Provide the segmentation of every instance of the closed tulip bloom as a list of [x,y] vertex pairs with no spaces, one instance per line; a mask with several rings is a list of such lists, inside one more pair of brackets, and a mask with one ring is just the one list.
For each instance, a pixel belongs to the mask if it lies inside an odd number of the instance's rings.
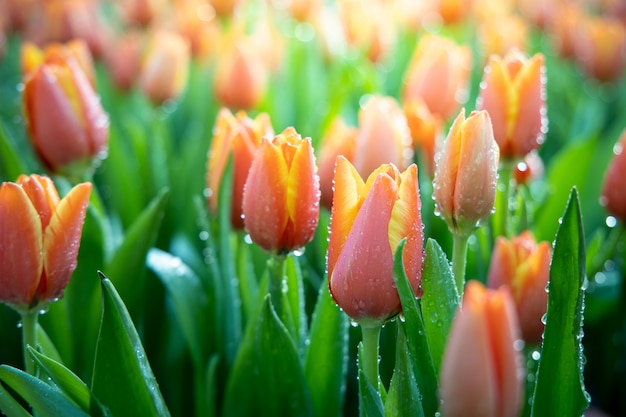
[[327,259],[328,265],[329,289],[336,303],[355,321],[364,327],[375,327],[396,316],[401,310],[401,304],[393,276],[394,253],[400,241],[405,238],[404,259],[405,272],[416,295],[421,296],[420,290],[423,250],[423,236],[417,170],[415,163],[401,173],[393,164],[382,165],[371,174],[365,182],[347,159],[339,155],[336,164],[334,183],[334,194]]
[[545,70],[543,54],[537,54],[528,60],[520,51],[513,50],[503,59],[493,55],[485,69],[477,107],[488,111],[493,125],[494,136],[500,148],[501,158],[520,159],[542,144],[547,128],[547,121],[545,105]]
[[95,88],[95,74],[93,60],[91,53],[86,43],[81,40],[73,40],[64,44],[58,43],[53,43],[49,44],[43,49],[28,41],[23,43],[21,49],[21,60],[22,74],[25,76],[33,72],[44,63],[53,64],[60,62],[61,63],[67,60],[75,60],[89,80],[91,85]]
[[233,173],[233,179],[231,198],[231,224],[236,229],[243,229],[244,225],[242,214],[242,201],[244,186],[256,151],[263,137],[273,137],[274,134],[268,114],[260,113],[255,119],[251,119],[244,111],[238,112],[235,117],[228,109],[224,108],[219,111],[209,152],[207,176],[207,184],[210,190],[209,201],[210,210],[217,213],[220,187],[228,158],[232,155]]
[[366,177],[382,164],[393,163],[401,169],[408,167],[412,160],[413,154],[412,141],[406,119],[402,110],[396,101],[390,97],[374,95],[370,98],[359,111],[359,124],[353,163],[355,167],[362,177]]
[[267,137],[263,138],[253,160],[244,189],[242,206],[245,228],[253,242],[266,250],[282,254],[301,248],[313,238],[318,222],[320,193],[319,182],[313,149],[309,138],[302,138],[291,126],[272,139]]
[[77,258],[83,223],[92,187],[91,183],[81,183],[75,187],[61,200],[53,183],[48,177],[33,175],[29,177],[21,175],[16,183],[5,182],[0,185],[0,302],[8,304],[20,312],[35,311],[61,296],[77,263]]
[[521,235],[508,239],[501,237],[497,238],[491,258],[488,277],[488,287],[496,289],[504,285],[510,288],[516,307],[523,339],[528,343],[540,343],[543,332],[544,326],[541,320],[547,309],[547,293],[545,288],[548,283],[551,258],[551,248],[548,242],[537,243],[529,231],[525,231]]
[[600,82],[615,82],[623,76],[626,65],[626,28],[618,19],[606,17],[586,17],[579,27],[576,45],[576,60],[584,72],[588,76]]
[[182,92],[186,85],[188,76],[190,55],[189,43],[180,35],[173,32],[160,31],[153,34],[141,66],[139,78],[139,87],[153,103],[160,104],[167,100],[177,98]]
[[487,111],[472,112],[466,120],[463,109],[451,127],[448,136],[437,153],[433,185],[434,185],[433,197],[438,211],[454,234],[469,235],[475,230],[479,223],[489,217],[494,206],[499,158],[498,146],[494,139],[490,120]]
[[416,47],[404,77],[404,84],[402,92],[403,102],[411,101],[419,98],[425,102],[431,112],[445,121],[452,116],[466,99],[471,68],[471,54],[468,47],[458,45],[451,40],[441,36],[431,35],[424,35],[420,39]]
[[333,121],[321,142],[318,164],[320,181],[321,195],[321,202],[323,206],[329,209],[332,207],[333,193],[333,181],[336,157],[340,155],[351,161],[354,159],[354,155],[356,144],[357,128],[347,126],[341,118],[338,118]]
[[524,374],[520,353],[515,349],[515,342],[519,337],[519,327],[512,300],[507,288],[496,290],[486,289],[481,283],[471,280],[466,285],[462,305],[454,317],[444,354],[440,376],[440,395],[442,402],[442,416],[449,417],[517,417],[520,410],[523,390],[522,378]]
[[47,168],[54,172],[66,172],[81,171],[95,159],[103,157],[107,150],[109,120],[100,103],[99,98],[77,61],[70,56],[65,56],[64,59],[55,59],[52,63],[45,62],[26,76],[23,97],[24,111],[30,138],[38,155]]
[[624,180],[626,177],[626,129],[622,134],[618,143],[614,146],[613,150],[614,154],[605,175],[600,200],[601,204],[604,206],[608,213],[623,221],[626,221],[626,183]]

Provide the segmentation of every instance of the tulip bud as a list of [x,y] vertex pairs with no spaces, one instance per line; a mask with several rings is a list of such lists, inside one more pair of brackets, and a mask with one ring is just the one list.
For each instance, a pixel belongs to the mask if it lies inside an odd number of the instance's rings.
[[136,31],[129,30],[110,42],[104,54],[104,62],[113,83],[119,90],[128,92],[134,86],[140,71],[141,63],[141,52],[143,48],[144,40],[142,34]]
[[525,20],[513,14],[506,14],[495,18],[482,21],[479,27],[478,39],[480,44],[482,54],[485,58],[494,55],[502,56],[514,49],[526,50],[528,35],[528,26]]
[[623,75],[626,64],[626,27],[617,19],[605,17],[589,17],[584,19],[578,30],[576,50],[576,60],[587,75],[601,82],[615,82]]
[[25,86],[23,96],[24,111],[30,138],[38,155],[42,161],[51,171],[68,173],[81,172],[96,158],[102,158],[106,153],[109,121],[107,115],[102,108],[98,97],[84,72],[70,54],[59,54],[50,62],[45,62],[25,76]]
[[608,213],[623,221],[626,221],[626,183],[624,180],[626,177],[626,152],[624,151],[626,147],[626,130],[624,130],[618,142],[613,149],[614,154],[605,175],[600,200],[601,204],[605,207]]
[[76,186],[61,200],[53,183],[48,177],[33,175],[29,177],[21,175],[17,183],[5,182],[0,185],[0,301],[8,304],[20,312],[35,311],[61,296],[76,266],[79,246],[83,223],[92,187],[91,183],[82,183]]
[[301,248],[313,238],[318,223],[320,194],[319,183],[313,150],[309,137],[304,139],[291,127],[272,139],[265,136],[256,152],[244,187],[242,207],[243,211],[245,228],[253,242],[267,250],[282,254]]
[[382,164],[393,163],[401,169],[408,167],[412,160],[413,154],[411,136],[404,113],[395,100],[391,97],[377,96],[371,96],[359,112],[359,124],[353,163],[355,167],[362,177],[366,177]]
[[347,159],[339,155],[336,164],[334,183],[334,192],[327,259],[328,265],[329,289],[335,301],[352,319],[364,327],[378,326],[397,315],[402,309],[393,276],[394,253],[401,239],[407,239],[404,251],[404,268],[414,293],[421,297],[420,287],[423,251],[423,236],[421,216],[421,205],[417,175],[417,166],[413,164],[402,173],[392,164],[382,165],[371,174],[365,182]]
[[466,120],[463,109],[455,120],[445,141],[436,155],[436,164],[433,184],[434,188],[433,195],[437,210],[448,225],[451,232],[455,234],[468,235],[474,231],[480,222],[488,218],[494,206],[499,157],[498,146],[494,139],[490,120],[487,111],[472,112]]
[[233,227],[237,229],[243,229],[244,225],[242,217],[242,199],[244,187],[256,151],[263,137],[273,137],[274,134],[268,114],[260,113],[255,119],[250,119],[245,112],[239,112],[235,117],[228,109],[224,108],[219,111],[209,152],[207,176],[207,184],[210,191],[209,200],[210,209],[215,213],[218,208],[218,200],[225,167],[231,154],[233,158],[233,180],[231,198],[231,222]]
[[547,309],[547,293],[545,288],[548,283],[551,257],[551,248],[549,242],[536,243],[532,235],[528,230],[510,240],[503,237],[497,239],[492,254],[487,282],[489,287],[496,289],[504,285],[510,288],[517,311],[523,339],[528,343],[540,343],[543,332],[544,326],[541,320]]
[[414,51],[408,68],[405,74],[402,94],[403,102],[411,101],[419,98],[424,101],[431,112],[443,120],[446,120],[454,114],[466,99],[471,68],[471,54],[469,48],[465,46],[459,46],[452,41],[444,37],[432,35],[424,35],[420,39]]
[[173,32],[160,31],[153,34],[144,59],[142,63],[139,79],[139,86],[146,96],[155,104],[160,104],[167,100],[178,97],[186,85],[188,75],[190,54],[189,46],[185,39]]
[[485,289],[478,281],[468,281],[465,289],[462,306],[455,315],[447,342],[441,367],[440,382],[441,411],[443,416],[450,417],[462,416],[466,417],[485,416],[516,417],[520,411],[523,390],[524,386],[522,380],[524,373],[520,354],[514,347],[519,334],[519,327],[510,294],[507,288],[496,290]]
[[503,60],[496,56],[492,57],[485,69],[477,108],[488,110],[493,127],[494,135],[500,149],[501,158],[522,158],[531,151],[538,148],[543,141],[547,128],[547,121],[545,105],[545,70],[543,54],[536,54],[530,60],[518,51],[512,50]]

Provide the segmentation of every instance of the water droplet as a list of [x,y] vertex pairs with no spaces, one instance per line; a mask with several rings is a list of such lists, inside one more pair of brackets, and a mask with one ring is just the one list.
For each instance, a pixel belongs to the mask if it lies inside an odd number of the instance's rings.
[[209,187],[205,187],[203,191],[203,195],[205,198],[209,198],[213,195],[213,191]]
[[17,328],[20,329],[24,326],[23,325],[22,321],[18,321],[16,325]]
[[536,361],[540,360],[541,356],[541,353],[538,351],[536,350],[531,353],[532,360],[533,358]]
[[209,233],[206,231],[201,231],[199,234],[199,239],[203,241],[204,241],[208,240],[209,236]]
[[595,274],[594,279],[597,284],[601,285],[605,283],[606,281],[606,276],[603,272],[599,272]]
[[613,153],[616,155],[620,155],[623,151],[623,146],[621,142],[619,142],[615,144],[613,148]]
[[358,327],[358,323],[355,321],[351,319],[350,321],[350,325],[353,327]]
[[252,244],[253,242],[250,236],[250,234],[246,234],[243,239],[246,244]]
[[[614,228],[617,224],[617,219],[613,216],[607,216],[605,220],[606,225],[610,228]],[[606,198],[605,199],[606,201]]]
[[514,349],[517,351],[521,351],[524,349],[525,345],[525,344],[524,340],[520,339],[518,339],[514,341]]
[[541,322],[545,325],[547,321],[547,313],[545,313],[541,318]]

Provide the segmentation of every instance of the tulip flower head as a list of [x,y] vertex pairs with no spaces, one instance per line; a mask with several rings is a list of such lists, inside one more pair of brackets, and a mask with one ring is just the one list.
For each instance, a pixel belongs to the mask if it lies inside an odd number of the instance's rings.
[[499,157],[498,146],[494,139],[489,114],[485,111],[472,112],[466,120],[463,109],[451,127],[448,136],[438,151],[436,157],[436,164],[433,184],[434,188],[433,195],[437,210],[448,225],[451,233],[469,236],[481,222],[489,217],[494,207]]
[[540,343],[544,325],[541,320],[547,309],[547,293],[545,289],[549,279],[551,255],[551,248],[548,242],[536,243],[530,231],[526,231],[510,240],[500,236],[497,240],[492,254],[487,282],[489,287],[496,289],[504,285],[510,288],[516,307],[523,339],[528,343]]
[[0,185],[0,301],[9,305],[20,312],[37,311],[61,296],[77,264],[77,257],[84,219],[92,187],[91,183],[82,183],[74,187],[64,198],[60,199],[53,182],[47,177],[33,175],[19,177],[16,183],[5,182]]
[[432,114],[424,102],[420,98],[404,103],[403,109],[410,130],[413,143],[413,147],[418,149],[422,157],[422,160],[428,169],[428,173],[432,176],[434,172],[435,156],[435,152],[441,135],[442,127],[442,122],[440,118]]
[[600,203],[605,207],[608,213],[623,221],[626,221],[626,183],[624,180],[626,177],[626,130],[624,130],[618,142],[613,149],[614,154],[609,166],[605,175],[600,199]]
[[294,128],[290,127],[272,139],[264,137],[261,142],[252,162],[244,188],[242,206],[245,228],[253,242],[265,249],[280,254],[284,254],[301,248],[313,238],[318,223],[320,199],[319,179],[310,138],[302,138]]
[[467,417],[489,416],[496,417],[517,417],[520,410],[523,390],[522,378],[524,374],[520,353],[514,348],[519,335],[519,327],[512,300],[507,288],[496,290],[485,289],[483,285],[476,281],[468,281],[465,290],[461,309],[458,310],[453,321],[443,358],[440,377],[440,395],[442,403],[442,415],[448,417],[462,416]]
[[545,103],[545,70],[543,54],[537,54],[528,60],[519,50],[511,50],[503,60],[497,56],[492,56],[484,72],[478,104],[478,108],[488,110],[493,127],[494,135],[500,149],[501,158],[520,159],[533,150],[537,149],[542,143],[547,129],[547,121]]
[[413,164],[402,173],[392,164],[382,165],[371,174],[365,183],[354,167],[346,158],[339,156],[336,163],[334,182],[334,193],[327,259],[330,292],[337,303],[354,321],[365,327],[379,326],[401,312],[401,304],[393,276],[394,253],[400,241],[405,238],[404,259],[405,271],[415,294],[421,295],[420,289],[423,251],[423,236],[417,170],[417,166]]
[[233,161],[233,181],[231,199],[231,225],[237,229],[243,229],[244,225],[242,214],[242,201],[244,186],[256,151],[263,137],[273,137],[274,134],[268,114],[260,113],[255,119],[249,118],[245,112],[241,111],[234,115],[227,108],[222,108],[219,112],[209,152],[207,176],[207,185],[210,191],[209,200],[209,206],[213,213],[217,212],[220,187],[228,159],[232,153]]
[[615,82],[623,76],[626,65],[626,28],[620,20],[608,17],[587,17],[582,20],[576,41],[576,60],[586,75],[600,82]]

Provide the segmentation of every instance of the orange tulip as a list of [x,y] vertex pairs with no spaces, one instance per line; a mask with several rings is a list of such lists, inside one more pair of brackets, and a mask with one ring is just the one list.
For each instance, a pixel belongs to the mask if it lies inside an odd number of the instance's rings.
[[329,209],[332,207],[333,191],[333,180],[336,157],[341,155],[349,160],[353,160],[356,145],[357,129],[346,125],[340,117],[333,121],[321,142],[318,164],[320,181],[321,195],[321,202],[323,206]]
[[243,230],[244,224],[242,217],[242,199],[244,187],[255,153],[263,137],[273,137],[274,134],[268,114],[260,113],[255,119],[250,119],[245,112],[241,111],[235,117],[227,108],[222,108],[219,112],[209,153],[207,177],[207,184],[210,191],[209,200],[209,206],[213,212],[217,212],[220,186],[227,161],[231,153],[233,158],[233,183],[231,197],[231,222],[234,228]]
[[61,296],[76,266],[79,246],[83,223],[92,187],[91,183],[82,183],[76,186],[61,200],[53,183],[49,178],[37,175],[27,176],[21,175],[17,183],[5,182],[0,186],[0,301],[10,305],[20,312],[36,311]]
[[129,91],[134,86],[140,71],[141,63],[141,54],[145,44],[143,34],[132,30],[128,30],[115,39],[110,42],[104,54],[104,60],[109,74],[115,87],[122,91]]
[[624,130],[618,142],[613,149],[614,154],[605,175],[600,200],[601,204],[605,207],[608,213],[626,222],[626,183],[624,180],[626,177],[626,130]]
[[413,155],[412,142],[406,119],[402,110],[395,100],[391,97],[373,95],[359,111],[359,124],[353,163],[355,167],[362,177],[366,177],[382,164],[393,163],[401,169],[405,169],[411,163]]
[[177,31],[188,40],[191,50],[193,56],[202,60],[214,54],[217,48],[220,43],[221,35],[220,23],[212,6],[204,0],[186,0],[173,3]]
[[70,54],[60,54],[49,62],[45,62],[25,76],[25,86],[23,96],[24,111],[30,138],[39,157],[48,168],[54,172],[70,172],[74,170],[82,171],[85,164],[91,164],[94,158],[102,158],[107,149],[109,120],[107,115],[102,108],[98,97],[84,72]]
[[441,119],[433,115],[422,100],[417,99],[412,101],[404,103],[403,110],[407,120],[413,143],[413,147],[418,149],[427,168],[429,175],[433,176],[434,170],[436,148],[442,131],[442,123]]
[[548,242],[536,243],[530,231],[526,231],[510,240],[500,236],[496,241],[491,259],[488,277],[488,287],[496,289],[504,285],[510,288],[516,307],[523,339],[528,343],[540,343],[544,327],[541,318],[546,313],[547,305],[547,293],[545,289],[548,283],[551,257],[551,248]]
[[626,27],[617,19],[606,17],[589,17],[584,19],[578,30],[578,35],[576,43],[576,60],[587,75],[601,82],[615,82],[623,76],[626,63]]
[[517,417],[520,410],[523,390],[523,367],[520,354],[515,348],[515,342],[519,337],[519,327],[512,300],[507,288],[496,290],[485,289],[483,285],[476,281],[468,281],[465,290],[461,309],[457,312],[453,321],[443,358],[440,377],[440,395],[442,402],[441,410],[443,416],[450,417],[460,416],[467,417],[489,416],[496,417]]
[[503,56],[513,49],[525,50],[528,38],[528,25],[524,19],[512,14],[497,16],[499,17],[482,21],[479,27],[478,38],[483,56],[488,57],[492,55],[496,55]]
[[309,138],[302,138],[291,126],[272,139],[265,136],[256,152],[244,187],[242,207],[243,211],[245,228],[254,242],[266,250],[284,254],[302,247],[313,238],[318,222],[320,193],[319,182],[313,149]]
[[43,50],[34,44],[28,41],[23,43],[21,49],[21,60],[22,74],[26,76],[32,73],[44,63],[53,64],[70,60],[74,60],[84,72],[93,88],[95,88],[95,74],[93,60],[91,53],[86,43],[81,40],[73,40],[64,44],[54,43],[48,44]]
[[160,17],[161,17],[165,10],[166,3],[162,0],[123,0],[120,5],[122,13],[128,23],[142,26],[146,26]]
[[518,51],[513,50],[503,59],[496,56],[492,57],[485,69],[477,108],[487,110],[491,118],[495,138],[500,148],[500,154],[502,158],[522,158],[531,151],[538,148],[543,141],[547,128],[547,121],[545,105],[545,70],[543,54],[536,54],[530,60]]
[[397,315],[402,309],[393,276],[394,253],[401,239],[407,238],[404,254],[404,268],[415,294],[421,296],[420,288],[423,252],[423,234],[420,210],[421,206],[417,176],[417,167],[414,163],[402,173],[392,164],[382,165],[370,175],[365,183],[347,158],[339,156],[336,163],[334,182],[334,192],[327,261],[330,292],[337,303],[351,318],[364,327],[378,326]]
[[444,23],[448,24],[457,23],[461,21],[466,18],[471,8],[472,0],[439,0],[434,3],[437,3],[437,9],[438,13],[441,17]]
[[139,86],[147,97],[156,104],[160,104],[167,100],[173,99],[179,96],[186,85],[188,76],[190,53],[189,43],[180,35],[173,32],[160,31],[153,33],[142,64],[139,77]]
[[424,35],[420,39],[414,51],[409,65],[405,74],[402,94],[403,102],[411,101],[419,98],[425,102],[431,112],[445,121],[454,114],[466,99],[469,77],[471,69],[471,54],[468,47],[457,45],[453,41],[441,36],[431,35]]
[[227,17],[232,16],[235,10],[241,1],[242,0],[209,0],[209,2],[215,10],[218,15],[222,17]]
[[452,232],[456,234],[467,235],[471,234],[480,222],[488,218],[494,206],[499,156],[498,147],[493,137],[493,132],[488,113],[484,111],[472,112],[466,120],[463,109],[454,122],[446,139],[436,155],[436,165],[433,184],[434,188],[433,195],[436,207]]

